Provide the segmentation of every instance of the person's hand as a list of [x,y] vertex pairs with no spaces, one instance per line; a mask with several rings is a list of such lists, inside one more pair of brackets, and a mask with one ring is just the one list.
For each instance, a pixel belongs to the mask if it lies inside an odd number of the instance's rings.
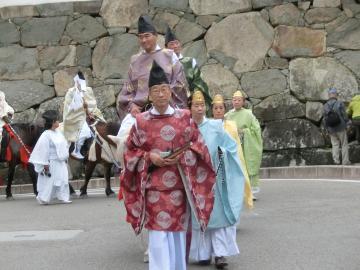
[[158,153],[152,152],[150,154],[150,159],[153,164],[158,167],[161,167],[166,166],[165,160],[162,158],[161,157]]
[[174,165],[178,162],[181,156],[181,154],[178,155],[172,158],[165,158],[164,160],[165,166],[169,166]]
[[134,103],[132,103],[130,109],[130,114],[134,117],[139,113],[141,112],[141,107],[137,105]]
[[2,119],[6,124],[7,122],[7,124],[11,122],[9,117],[7,116],[3,116]]
[[44,165],[44,170],[45,172],[49,172],[49,165]]
[[86,112],[88,109],[88,105],[86,101],[84,99],[83,102],[83,107]]

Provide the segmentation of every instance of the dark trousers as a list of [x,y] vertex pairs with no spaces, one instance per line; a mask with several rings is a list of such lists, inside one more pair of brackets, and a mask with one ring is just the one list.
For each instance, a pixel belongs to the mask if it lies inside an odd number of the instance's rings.
[[353,119],[352,122],[353,126],[355,127],[356,133],[356,139],[360,145],[360,119]]

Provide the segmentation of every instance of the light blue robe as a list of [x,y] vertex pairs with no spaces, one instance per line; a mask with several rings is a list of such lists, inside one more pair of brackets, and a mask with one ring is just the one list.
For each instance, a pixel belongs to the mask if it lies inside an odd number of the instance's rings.
[[[239,220],[243,202],[244,190],[244,177],[241,168],[238,156],[237,145],[230,135],[224,130],[222,120],[209,119],[205,118],[203,122],[199,126],[200,131],[207,146],[211,157],[214,170],[217,171],[217,175],[214,193],[215,193],[215,200],[213,209],[208,226],[209,229],[212,229],[226,227],[236,224]],[[223,166],[218,171],[219,158],[218,151],[218,147],[220,148],[223,154]],[[196,230],[199,226],[193,218],[193,225]]]

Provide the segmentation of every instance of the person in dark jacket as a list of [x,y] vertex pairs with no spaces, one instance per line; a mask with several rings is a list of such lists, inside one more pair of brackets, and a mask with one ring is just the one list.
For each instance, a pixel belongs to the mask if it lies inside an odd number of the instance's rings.
[[[330,136],[332,147],[332,154],[334,163],[337,164],[350,165],[349,157],[347,131],[347,125],[349,120],[346,112],[344,103],[338,100],[338,94],[336,88],[330,88],[328,92],[329,99],[325,104],[323,110],[324,121],[325,127],[328,132]],[[340,156],[339,158],[340,150],[341,146],[342,159],[340,164]]]

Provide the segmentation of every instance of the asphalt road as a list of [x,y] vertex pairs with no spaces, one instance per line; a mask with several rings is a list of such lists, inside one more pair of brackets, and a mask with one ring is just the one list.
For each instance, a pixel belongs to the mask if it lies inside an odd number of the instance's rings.
[[[240,222],[237,239],[241,251],[240,255],[229,259],[230,264],[228,269],[245,270],[356,270],[360,269],[360,182],[308,181],[280,181],[272,180],[261,182],[262,192],[253,211],[244,211]],[[124,207],[114,198],[105,198],[102,192],[90,194],[87,200],[75,199],[71,205],[60,205],[40,206],[32,196],[15,196],[15,201],[6,201],[4,197],[0,197],[0,270],[6,270],[40,270],[77,269],[95,270],[102,269],[147,270],[147,265],[142,262],[142,252],[141,241],[135,237],[129,226],[124,220]],[[215,269],[214,266],[204,267],[190,265],[187,269]]]

